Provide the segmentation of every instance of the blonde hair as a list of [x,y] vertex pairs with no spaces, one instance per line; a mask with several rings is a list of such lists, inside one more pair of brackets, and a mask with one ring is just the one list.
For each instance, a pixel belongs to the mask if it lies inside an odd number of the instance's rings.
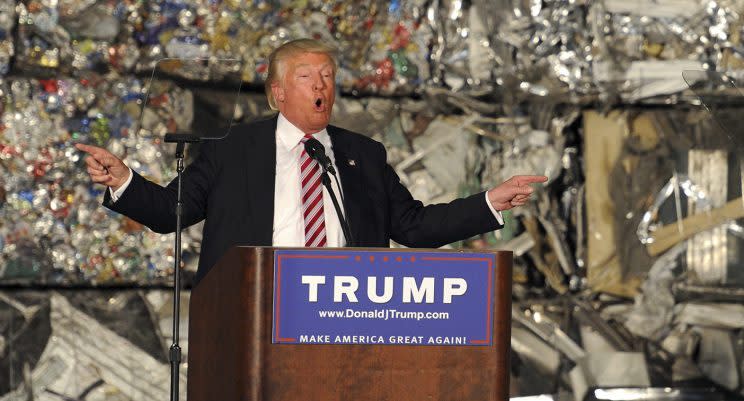
[[284,65],[286,60],[302,53],[319,53],[328,55],[333,64],[333,71],[335,76],[337,68],[337,63],[335,59],[336,49],[317,40],[305,38],[290,41],[280,46],[269,55],[268,62],[268,74],[265,83],[265,92],[268,99],[268,103],[272,110],[279,110],[271,89],[271,85],[275,82],[282,79],[285,72]]

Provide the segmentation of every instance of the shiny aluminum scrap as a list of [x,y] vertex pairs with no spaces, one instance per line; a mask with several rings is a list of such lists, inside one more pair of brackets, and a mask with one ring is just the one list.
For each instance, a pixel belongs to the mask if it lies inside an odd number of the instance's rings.
[[123,74],[150,70],[156,61],[164,57],[189,58],[233,58],[241,61],[229,71],[176,69],[173,73],[192,80],[222,80],[227,73],[239,73],[245,82],[260,84],[264,80],[268,53],[282,42],[299,37],[316,37],[339,49],[339,84],[345,93],[414,94],[431,87],[443,87],[476,96],[492,93],[521,97],[548,96],[571,102],[623,99],[635,101],[684,91],[684,82],[671,71],[700,68],[741,69],[741,16],[733,1],[676,0],[602,1],[573,0],[539,1],[494,0],[376,1],[361,3],[349,1],[224,2],[206,3],[201,1],[108,3],[82,1],[56,2],[42,0],[15,4],[5,2],[0,5],[0,75],[16,72],[46,76],[61,73],[76,75],[89,71]]

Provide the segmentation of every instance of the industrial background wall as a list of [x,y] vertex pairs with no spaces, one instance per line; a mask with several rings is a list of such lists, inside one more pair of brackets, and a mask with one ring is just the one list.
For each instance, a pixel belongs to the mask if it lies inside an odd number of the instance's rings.
[[[670,397],[696,390],[733,400],[744,394],[744,301],[742,172],[741,93],[735,86],[744,71],[743,0],[402,0],[356,2],[347,0],[201,1],[0,0],[0,394],[0,400],[152,400],[168,398],[168,347],[171,337],[172,236],[159,235],[100,206],[103,188],[90,184],[79,152],[72,145],[80,141],[109,148],[149,179],[166,184],[175,174],[172,145],[162,143],[163,134],[176,130],[223,135],[229,124],[269,116],[262,85],[269,51],[289,39],[312,36],[339,48],[338,96],[333,122],[384,142],[392,165],[415,196],[426,203],[445,201],[489,188],[514,174],[545,174],[551,179],[531,204],[506,215],[506,228],[450,246],[516,251],[513,322],[513,396],[548,394],[557,399],[603,399],[602,388],[636,388],[615,399]],[[197,225],[183,232],[187,290],[195,270],[201,232]],[[182,313],[182,345],[187,349],[188,291]]]

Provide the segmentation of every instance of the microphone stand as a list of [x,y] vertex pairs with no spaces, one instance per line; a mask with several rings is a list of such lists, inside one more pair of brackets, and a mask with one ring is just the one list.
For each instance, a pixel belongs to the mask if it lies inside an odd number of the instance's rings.
[[[347,219],[345,217],[342,212],[338,201],[332,188],[330,178],[329,178],[327,169],[324,163],[320,163],[323,170],[321,176],[321,181],[328,191],[331,197],[331,199],[338,217],[340,221],[341,227],[347,243],[347,246],[354,248],[355,244],[351,234]],[[334,177],[336,176],[334,171]]]
[[181,273],[180,269],[182,257],[181,241],[182,221],[182,173],[184,170],[184,152],[186,143],[195,143],[201,141],[198,136],[190,134],[167,134],[165,137],[165,142],[177,144],[175,155],[177,163],[177,200],[175,212],[176,222],[174,259],[173,310],[173,341],[170,347],[169,355],[171,371],[171,384],[170,401],[178,401],[179,397],[179,371],[181,359],[181,349],[179,345],[180,303],[180,292],[181,288],[180,277]]

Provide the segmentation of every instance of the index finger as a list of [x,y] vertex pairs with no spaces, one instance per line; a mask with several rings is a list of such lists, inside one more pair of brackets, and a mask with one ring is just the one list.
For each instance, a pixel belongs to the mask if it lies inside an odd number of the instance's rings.
[[527,175],[523,176],[517,176],[515,177],[518,181],[520,185],[522,185],[534,183],[540,183],[548,181],[548,177],[547,176],[537,175]]
[[88,145],[81,143],[76,143],[75,146],[77,149],[95,156],[96,155],[100,155],[103,149],[96,147],[97,146]]

